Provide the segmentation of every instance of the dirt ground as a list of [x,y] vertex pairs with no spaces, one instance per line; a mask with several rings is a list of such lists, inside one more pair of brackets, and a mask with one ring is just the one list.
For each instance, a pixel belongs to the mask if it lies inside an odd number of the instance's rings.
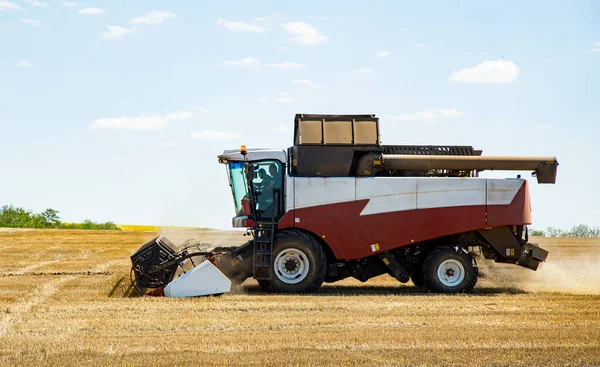
[[[434,295],[417,289],[409,283],[402,285],[386,275],[365,283],[349,280],[325,286],[314,295],[273,295],[261,293],[254,282],[247,282],[236,294],[190,299],[132,297],[129,285],[129,256],[156,233],[124,231],[15,230],[0,230],[0,365],[79,365],[145,366],[150,365],[366,365],[436,365],[458,366],[481,365],[512,365],[579,366],[600,365],[600,240],[533,238],[551,253],[548,262],[537,272],[508,265],[491,264],[480,261],[483,277],[471,295]],[[199,231],[168,233],[175,243],[193,237],[217,245],[241,244],[247,239],[238,232]]]

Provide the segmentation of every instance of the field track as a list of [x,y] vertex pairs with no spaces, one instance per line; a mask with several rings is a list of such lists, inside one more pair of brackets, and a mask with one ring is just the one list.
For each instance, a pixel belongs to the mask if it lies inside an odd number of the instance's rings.
[[[348,280],[326,286],[315,295],[273,295],[261,293],[254,282],[248,282],[234,294],[194,299],[171,299],[134,296],[129,285],[129,257],[141,244],[155,236],[155,232],[125,231],[23,230],[0,229],[0,365],[70,366],[101,365],[117,366],[180,365],[336,365],[340,366],[407,365],[457,366],[488,365],[600,366],[600,240],[533,238],[551,252],[549,260],[538,273],[508,265],[479,263],[484,275],[472,294],[450,296],[429,294],[385,276],[364,283]],[[246,241],[239,232],[173,230],[166,236],[177,242],[194,237],[214,245],[236,245]]]

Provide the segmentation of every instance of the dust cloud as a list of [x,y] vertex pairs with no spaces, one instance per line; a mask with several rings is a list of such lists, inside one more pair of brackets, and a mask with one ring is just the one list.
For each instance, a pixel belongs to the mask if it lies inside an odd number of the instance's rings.
[[536,272],[510,264],[499,264],[489,260],[477,260],[481,275],[478,287],[489,287],[504,288],[508,290],[532,292],[555,292],[579,294],[600,294],[600,259],[597,253],[589,253],[587,258],[582,256],[562,258],[555,252],[555,256],[551,253],[546,262],[541,264]]

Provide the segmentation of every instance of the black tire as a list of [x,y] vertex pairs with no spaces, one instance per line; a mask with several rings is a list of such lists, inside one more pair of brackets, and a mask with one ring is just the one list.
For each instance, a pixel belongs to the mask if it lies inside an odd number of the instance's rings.
[[[327,268],[326,264],[327,258],[321,246],[317,241],[307,234],[297,231],[284,231],[276,234],[273,252],[272,275],[271,281],[264,281],[258,282],[262,289],[272,292],[297,293],[308,293],[317,290],[322,284],[325,278]],[[305,267],[308,263],[308,269],[304,277],[296,283],[291,284],[289,278],[286,283],[285,275],[278,268],[275,263],[279,254],[283,252],[282,259],[286,253],[296,254],[303,263]],[[292,250],[298,250],[297,254]],[[292,266],[295,264],[291,262]]]
[[416,287],[423,287],[425,284],[422,265],[420,264],[416,266],[415,267],[410,276],[411,280]]
[[[472,290],[477,282],[478,274],[478,268],[472,256],[464,249],[458,246],[441,246],[432,251],[427,257],[423,265],[423,277],[425,286],[432,292],[447,293],[457,293],[468,292]],[[461,268],[464,273],[464,277],[457,276],[453,283],[452,278],[456,273],[460,274]],[[445,273],[439,266],[443,266],[449,268]],[[445,275],[449,275],[449,278],[439,278]]]
[[265,292],[269,292],[270,290],[270,282],[269,280],[259,279],[257,281],[261,290]]

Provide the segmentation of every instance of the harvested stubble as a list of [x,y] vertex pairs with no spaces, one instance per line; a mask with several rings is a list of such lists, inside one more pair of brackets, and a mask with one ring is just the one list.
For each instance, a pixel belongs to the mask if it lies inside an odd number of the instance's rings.
[[[537,273],[511,266],[486,266],[483,270],[485,276],[472,295],[432,295],[382,276],[364,284],[350,280],[326,286],[315,295],[271,295],[261,293],[252,281],[236,293],[216,297],[181,299],[134,297],[129,286],[129,255],[156,233],[123,231],[1,230],[0,238],[0,365],[239,365],[243,364],[304,365],[561,365],[600,365],[600,287],[597,280],[600,240],[538,239],[551,253],[549,263]],[[231,232],[203,231],[191,233],[184,234],[217,245],[229,245],[244,242],[242,234]]]

